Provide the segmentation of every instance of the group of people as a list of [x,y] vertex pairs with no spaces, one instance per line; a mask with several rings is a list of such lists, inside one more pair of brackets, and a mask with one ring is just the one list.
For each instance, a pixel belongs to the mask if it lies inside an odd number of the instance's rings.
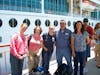
[[[22,75],[22,71],[24,58],[28,56],[29,72],[29,73],[33,70],[35,73],[37,70],[40,59],[40,54],[42,54],[42,62],[43,71],[44,69],[43,75],[50,75],[49,68],[49,63],[54,49],[56,46],[56,57],[58,65],[58,67],[63,64],[62,61],[62,60],[64,56],[67,62],[68,68],[68,75],[72,75],[74,72],[74,75],[78,75],[78,63],[80,63],[80,75],[84,75],[84,72],[83,72],[86,65],[87,59],[87,57],[90,57],[90,43],[94,38],[94,32],[92,27],[88,25],[88,19],[86,18],[82,21],[77,21],[74,25],[74,32],[73,32],[67,28],[67,25],[65,20],[61,20],[60,23],[60,28],[59,30],[55,32],[55,29],[53,25],[50,25],[47,33],[43,33],[43,34],[41,37],[42,30],[40,26],[36,26],[34,29],[33,34],[29,36],[25,36],[24,33],[28,27],[27,23],[23,23],[20,28],[20,31],[12,36],[10,47],[10,56],[11,70],[11,74],[14,75]],[[73,72],[72,63],[72,58],[73,56],[74,64],[74,70]],[[98,39],[100,36],[96,35],[97,45],[98,43]],[[96,33],[100,33],[100,29],[96,31]],[[100,55],[100,49],[98,55],[100,60],[100,58],[99,53]],[[97,53],[97,50],[95,50],[95,53]],[[99,40],[99,45],[100,45],[100,39]],[[98,65],[100,66],[99,62]],[[100,46],[97,47],[99,48],[100,47]]]

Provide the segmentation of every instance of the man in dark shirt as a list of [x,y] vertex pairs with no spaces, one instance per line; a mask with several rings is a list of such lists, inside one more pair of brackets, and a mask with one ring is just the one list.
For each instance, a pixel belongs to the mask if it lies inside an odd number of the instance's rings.
[[54,26],[49,26],[49,30],[48,33],[43,34],[43,43],[44,47],[43,45],[42,58],[42,65],[44,69],[44,74],[42,75],[50,75],[49,70],[48,72],[50,59],[51,57],[53,52],[55,40],[55,36],[54,32],[55,34],[54,30]]

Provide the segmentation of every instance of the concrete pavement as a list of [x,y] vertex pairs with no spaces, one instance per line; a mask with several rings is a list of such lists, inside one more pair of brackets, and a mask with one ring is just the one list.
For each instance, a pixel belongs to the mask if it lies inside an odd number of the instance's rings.
[[[97,63],[94,58],[94,52],[95,51],[91,50],[91,56],[88,60],[88,62],[86,66],[86,69],[89,71],[84,74],[86,75],[100,75],[100,68],[98,68],[96,67],[96,63]],[[52,61],[50,63],[50,69],[49,69],[52,75],[54,73],[57,68],[56,60]],[[63,62],[66,63],[65,59]],[[72,63],[73,65],[73,62]]]
[[[96,67],[96,62],[94,58],[94,52],[95,51],[91,50],[91,56],[88,60],[88,62],[86,66],[86,69],[89,71],[84,74],[86,75],[100,75],[100,69]],[[55,52],[54,50],[53,56],[52,60],[51,58],[50,66],[49,70],[52,75],[54,75],[52,74],[56,71],[57,67],[57,63],[55,59],[54,61],[55,57]],[[28,69],[27,69],[23,71],[23,75],[28,75]],[[67,63],[63,58],[64,61],[62,62]],[[72,63],[73,65],[73,62]]]

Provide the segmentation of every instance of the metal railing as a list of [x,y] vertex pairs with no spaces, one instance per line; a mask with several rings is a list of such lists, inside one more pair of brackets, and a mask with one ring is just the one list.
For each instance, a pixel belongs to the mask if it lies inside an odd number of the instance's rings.
[[[10,46],[9,44],[4,44],[0,45],[0,75],[10,75],[11,74],[10,63],[10,58],[9,60],[10,56],[10,50],[4,50],[2,50],[2,49],[7,47],[7,48],[8,49],[10,49],[8,47]],[[28,62],[27,59],[28,58],[25,58],[24,63],[23,69],[24,69],[28,68],[28,63],[26,62]]]

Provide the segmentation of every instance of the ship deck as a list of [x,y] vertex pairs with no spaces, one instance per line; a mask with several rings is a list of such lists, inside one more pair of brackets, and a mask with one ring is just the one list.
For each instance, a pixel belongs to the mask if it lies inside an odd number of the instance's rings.
[[[85,73],[85,75],[100,75],[100,68],[97,68],[96,65],[97,62],[95,60],[94,55],[95,57],[93,49],[91,49],[91,56],[88,60],[88,62],[86,66],[86,69],[88,69],[88,72]],[[8,67],[10,66],[10,62],[9,64],[6,62],[9,62],[9,58],[7,57],[10,57],[6,55],[9,55],[9,51],[5,51],[7,52],[2,52],[3,54],[1,59],[0,57],[0,75],[12,75],[10,73],[11,71]],[[51,60],[49,66],[50,66],[49,69],[50,73],[53,75],[57,68],[56,56],[55,52],[56,53],[56,50],[54,50],[54,52],[53,52]],[[23,74],[21,75],[28,75],[28,62],[26,58],[25,61],[24,66],[25,66],[27,67],[24,67],[23,72]],[[63,59],[63,63],[67,63],[66,64],[68,63],[64,60],[66,59]],[[6,67],[2,68],[2,66],[3,65]],[[4,59],[4,63],[2,65],[2,63]],[[73,66],[73,62],[72,60],[72,64]],[[4,72],[4,73],[3,74],[3,72]]]
[[[91,50],[91,56],[88,60],[88,62],[86,66],[86,69],[89,71],[84,74],[86,75],[100,75],[100,68],[98,68],[96,67],[96,63],[97,63],[94,57],[94,52],[95,51]],[[52,60],[54,61],[50,61],[50,65],[49,70],[52,75],[54,75],[52,74],[56,71],[57,67],[57,63],[56,60]],[[24,69],[23,71],[23,75],[28,75],[28,69]],[[63,60],[64,63],[67,63],[65,62],[67,61]],[[73,65],[73,62],[72,63]]]

